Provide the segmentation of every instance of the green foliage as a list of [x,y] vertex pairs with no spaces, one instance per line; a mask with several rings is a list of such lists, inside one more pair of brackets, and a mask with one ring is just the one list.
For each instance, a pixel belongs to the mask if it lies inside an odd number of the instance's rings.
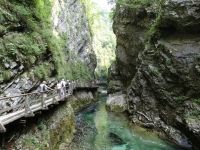
[[[42,57],[47,51],[47,42],[43,33],[43,30],[51,26],[45,25],[47,26],[42,26],[43,22],[46,18],[43,18],[35,13],[40,9],[36,7],[37,1],[27,2],[23,0],[14,0],[9,2],[4,1],[0,1],[0,23],[2,24],[0,28],[3,32],[4,36],[0,37],[0,68],[4,69],[4,62],[9,63],[13,61],[17,61],[19,63],[24,65],[26,69],[31,67],[37,63],[35,62],[41,61]],[[47,7],[45,10],[51,11],[51,7]],[[49,0],[44,1],[49,3]]]
[[[29,1],[23,0],[14,0],[10,1],[0,1],[0,73],[0,81],[9,80],[11,76],[11,72],[3,71],[7,69],[3,64],[7,63],[9,64],[14,61],[21,65],[25,66],[26,70],[33,68],[31,74],[35,76],[40,79],[46,79],[51,76],[56,75],[59,79],[63,78],[70,79],[87,79],[91,78],[91,74],[88,68],[85,64],[78,61],[74,63],[67,61],[67,55],[65,51],[66,37],[60,35],[55,37],[53,33],[51,20],[52,0],[33,0]],[[89,20],[92,24],[92,18],[89,18]]]
[[90,71],[86,64],[82,63],[84,62],[78,61],[75,63],[71,63],[71,66],[70,64],[72,71],[73,79],[78,80],[91,80],[92,78],[91,72]]
[[[0,12],[0,22],[1,20],[0,32],[10,32],[5,36],[0,38],[0,68],[5,69],[3,65],[5,61],[8,62],[17,61],[24,65],[26,69],[30,68],[35,65],[39,62],[43,62],[46,56],[51,56],[52,54],[54,67],[50,64],[46,63],[40,65],[34,68],[34,73],[37,77],[41,79],[48,78],[51,74],[52,68],[56,69],[57,75],[59,77],[63,77],[67,74],[69,74],[64,56],[64,42],[65,38],[58,38],[54,36],[52,32],[51,20],[51,11],[52,5],[51,0],[34,0],[30,2],[27,2],[23,0],[14,0],[10,2],[1,1]],[[11,31],[16,30],[16,33]],[[3,76],[3,78],[7,76]]]
[[177,105],[182,104],[183,104],[186,99],[188,99],[188,97],[184,96],[176,96],[178,97],[174,97],[174,101],[175,101]]
[[111,64],[112,60],[113,62],[115,58],[115,55],[116,39],[112,29],[112,22],[110,17],[110,13],[105,11],[98,7],[95,3],[90,0],[81,0],[85,6],[86,7],[86,11],[89,22],[93,37],[93,46],[97,59],[97,64],[96,73],[95,73],[97,78],[106,78],[108,73],[108,69]]
[[3,39],[5,40],[2,40],[2,45],[4,45],[4,47],[5,48],[1,49],[1,53],[0,57],[2,61],[4,57],[9,57],[10,59],[17,60],[24,63],[27,66],[31,66],[29,65],[35,63],[36,59],[36,56],[38,56],[42,54],[43,48],[35,40],[34,42],[34,37],[30,36],[31,35],[24,34],[12,33],[14,34],[10,34]]
[[197,104],[200,105],[200,98],[198,99],[194,99],[191,101]]
[[51,74],[51,73],[54,68],[52,64],[48,63],[44,63],[40,65],[35,67],[33,72],[36,77],[40,79],[48,79],[48,78]]
[[94,27],[94,22],[99,19],[99,14],[95,12],[95,9],[96,7],[92,0],[80,0],[81,2],[85,7],[85,12],[88,20],[91,37],[92,36],[96,33],[95,32],[93,29],[94,29],[93,25]]
[[50,50],[53,56],[53,61],[56,68],[57,77],[60,79],[63,78],[71,78],[71,73],[69,69],[69,66],[67,64],[64,51],[65,40],[59,37],[55,38],[52,34],[52,36],[47,37],[48,41],[48,47]]
[[190,110],[187,114],[187,118],[194,119],[200,119],[200,110],[196,109],[192,110]]
[[2,77],[4,81],[5,81],[9,80],[12,76],[12,73],[8,70],[4,70],[2,73]]

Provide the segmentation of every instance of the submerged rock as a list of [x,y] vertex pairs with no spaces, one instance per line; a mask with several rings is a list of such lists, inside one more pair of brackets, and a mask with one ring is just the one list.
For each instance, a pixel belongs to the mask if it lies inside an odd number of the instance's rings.
[[110,140],[113,145],[121,145],[126,144],[119,136],[114,133],[109,133],[108,135]]
[[123,111],[127,110],[127,104],[125,99],[125,95],[109,95],[109,96],[106,102],[106,105],[109,110],[115,112],[125,112]]

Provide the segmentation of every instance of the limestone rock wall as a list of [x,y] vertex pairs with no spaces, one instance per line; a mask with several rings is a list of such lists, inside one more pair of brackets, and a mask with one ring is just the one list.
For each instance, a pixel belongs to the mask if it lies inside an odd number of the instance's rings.
[[163,0],[144,5],[126,5],[118,4],[116,10],[114,19],[115,21],[113,26],[117,37],[117,58],[115,70],[110,70],[113,75],[117,72],[117,76],[110,76],[110,85],[112,89],[112,82],[119,78],[123,85],[122,91],[126,94],[126,98],[128,102],[128,109],[133,122],[149,128],[155,128],[165,133],[169,139],[179,145],[190,147],[190,141],[194,149],[198,149],[200,141],[200,118],[200,97],[199,92],[200,88],[199,69],[200,45],[200,2],[197,0],[192,1],[190,0]]
[[94,72],[94,71],[96,67],[96,58],[92,45],[92,38],[89,25],[88,19],[87,19],[85,7],[83,3],[79,0],[54,0],[54,2],[52,10],[52,17],[54,33],[55,35],[59,36],[63,35],[66,36],[66,52],[67,52],[71,53],[69,57],[69,59],[76,59],[76,57],[80,58],[83,62],[87,64],[92,71]]

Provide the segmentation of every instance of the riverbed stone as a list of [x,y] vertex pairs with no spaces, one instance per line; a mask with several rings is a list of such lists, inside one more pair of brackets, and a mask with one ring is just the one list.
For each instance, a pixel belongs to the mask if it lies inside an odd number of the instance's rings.
[[106,105],[109,110],[115,112],[125,112],[123,111],[127,110],[127,105],[125,97],[125,95],[109,95],[109,96],[106,102]]

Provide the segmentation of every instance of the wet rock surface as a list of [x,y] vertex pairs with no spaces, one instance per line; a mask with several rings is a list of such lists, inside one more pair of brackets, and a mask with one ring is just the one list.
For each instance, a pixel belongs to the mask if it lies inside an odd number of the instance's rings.
[[127,110],[127,104],[125,99],[125,95],[109,95],[109,96],[106,102],[106,107],[107,105],[108,110],[115,112],[125,112],[123,111]]
[[127,143],[123,141],[119,136],[114,133],[109,133],[108,137],[109,137],[112,144],[115,145],[122,145]]
[[180,1],[176,0],[167,0],[162,3],[153,3],[147,6],[130,7],[121,5],[117,6],[117,10],[114,19],[114,28],[117,39],[117,55],[116,66],[113,75],[118,72],[116,77],[109,77],[117,81],[116,78],[120,80],[126,90],[128,105],[128,110],[133,122],[146,127],[155,128],[165,133],[169,138],[173,142],[184,147],[190,147],[190,141],[192,144],[194,149],[198,149],[200,141],[200,121],[199,101],[200,96],[198,91],[200,90],[199,69],[200,47],[200,32],[198,27],[200,24],[200,2],[187,0]]

